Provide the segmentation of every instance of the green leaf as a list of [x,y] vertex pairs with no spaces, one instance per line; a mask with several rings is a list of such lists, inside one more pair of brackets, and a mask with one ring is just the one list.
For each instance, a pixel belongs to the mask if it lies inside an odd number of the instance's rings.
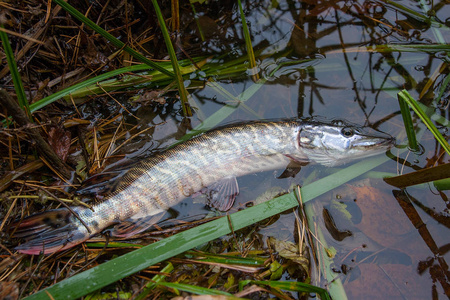
[[148,65],[137,65],[135,66],[127,67],[115,70],[89,79],[65,89],[55,93],[36,102],[30,105],[30,111],[33,112],[50,104],[78,90],[89,86],[95,84],[100,81],[102,81],[109,78],[126,72],[144,70],[149,69]]
[[166,282],[159,282],[158,285],[184,291],[190,293],[200,295],[219,295],[232,296],[232,294],[223,291],[205,288],[187,284],[176,283]]
[[323,299],[331,300],[330,296],[326,290],[312,285],[300,282],[286,281],[263,281],[249,280],[245,280],[240,283],[240,289],[245,285],[251,283],[259,285],[269,286],[273,288],[292,291],[297,292],[316,293]]
[[283,274],[284,270],[283,266],[277,261],[276,260],[270,264],[270,270],[271,274],[270,276],[270,280],[277,280],[281,278]]
[[[27,98],[26,97],[24,89],[20,75],[18,71],[17,66],[15,59],[14,54],[10,45],[7,33],[0,29],[0,36],[5,53],[7,61],[10,71],[14,85],[19,104],[24,111],[31,120],[30,110]],[[0,24],[0,26],[3,30],[4,26]]]
[[[234,264],[252,266],[264,266],[266,259],[264,258],[251,258],[247,257],[245,258],[237,256],[226,255],[212,254],[203,252],[191,251],[187,251],[186,255],[194,257],[190,259],[202,262],[210,262],[224,264]],[[201,258],[195,258],[199,256]]]
[[402,90],[404,91],[399,92],[398,97],[403,99],[415,112],[425,124],[427,127],[432,133],[436,139],[447,153],[449,156],[450,154],[450,146],[446,140],[438,130],[431,120],[425,113],[419,105],[417,101],[414,99],[412,97],[406,90]]
[[440,191],[449,190],[450,190],[450,178],[445,178],[447,179],[443,179],[435,181],[433,183],[436,189]]
[[173,68],[175,74],[175,78],[178,88],[180,94],[180,98],[182,106],[183,114],[186,118],[192,116],[192,112],[189,105],[188,100],[188,93],[184,85],[184,81],[181,73],[179,64],[171,41],[170,36],[161,11],[159,6],[156,0],[152,0],[153,5],[155,9],[158,20],[166,45]]
[[399,94],[398,96],[398,100],[406,131],[409,143],[409,147],[414,151],[419,151],[419,145],[418,145],[414,129],[408,104],[406,102]]
[[246,46],[248,59],[250,64],[250,70],[255,73],[253,75],[254,81],[257,81],[259,77],[257,73],[256,72],[256,63],[255,56],[252,45],[251,37],[242,6],[241,0],[238,0],[238,4],[242,23],[243,28],[243,32]]
[[162,274],[172,272],[174,268],[172,264],[173,263],[168,263],[166,267],[165,267],[161,270],[160,274],[154,276],[149,283],[147,283],[142,292],[133,299],[136,300],[142,300],[146,299],[147,295],[156,287],[158,283],[162,282],[165,278],[166,276]]

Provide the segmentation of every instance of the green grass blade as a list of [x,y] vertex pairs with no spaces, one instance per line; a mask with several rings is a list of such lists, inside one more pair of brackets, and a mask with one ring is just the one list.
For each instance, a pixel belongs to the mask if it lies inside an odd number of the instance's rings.
[[447,74],[447,75],[443,81],[441,88],[439,90],[438,94],[434,100],[436,103],[440,102],[442,97],[450,83],[450,74]]
[[55,93],[36,102],[30,105],[30,111],[33,112],[52,103],[57,100],[69,95],[74,92],[82,88],[88,87],[90,85],[96,84],[96,83],[121,74],[132,71],[137,71],[149,69],[149,66],[145,65],[134,65],[136,66],[127,67],[119,69],[109,72],[103,74],[89,79],[65,89]]
[[[114,259],[57,283],[26,298],[27,299],[48,299],[48,292],[54,299],[74,299],[82,296],[155,264],[227,234],[231,233],[228,218],[224,217],[177,234]],[[326,177],[305,186],[301,189],[302,199],[304,203],[335,188],[390,159],[383,156],[379,156],[357,163]],[[293,192],[252,207],[229,215],[232,226],[235,231],[292,208],[298,206],[298,200]],[[78,288],[83,285],[83,289]]]
[[172,264],[173,263],[168,263],[168,265],[161,270],[160,274],[154,276],[151,280],[144,288],[142,292],[133,299],[136,300],[142,300],[146,299],[147,295],[156,287],[158,283],[162,282],[165,278],[166,276],[163,274],[172,272],[174,268]]
[[[30,110],[27,98],[26,97],[24,89],[20,75],[18,71],[13,51],[9,42],[7,33],[0,29],[0,35],[5,54],[10,71],[18,100],[20,107],[26,112],[27,116],[31,119]],[[4,25],[0,25],[1,28],[4,28]]]
[[308,221],[309,227],[312,233],[317,237],[320,242],[318,246],[318,250],[316,247],[316,255],[319,260],[319,265],[328,283],[327,287],[330,295],[334,299],[346,300],[347,296],[344,288],[339,274],[333,271],[333,268],[336,264],[330,256],[327,243],[322,231],[319,226],[314,226],[318,218],[315,214],[313,204],[309,203],[303,207],[305,207],[305,211]]
[[[86,80],[84,81],[57,92],[30,105],[30,111],[33,112],[46,106],[60,99],[70,95],[75,98],[83,97],[97,93],[104,93],[104,91],[108,91],[117,90],[129,87],[134,87],[146,82],[163,83],[171,79],[170,77],[157,71],[149,71],[152,68],[144,64],[140,65],[135,65],[114,70]],[[152,79],[146,79],[139,75],[141,74],[123,76],[121,80],[111,79],[109,78],[119,75],[131,72],[137,72],[140,71],[146,71],[150,72],[146,76]],[[182,74],[189,74],[197,70],[191,65],[188,65],[181,67]],[[168,70],[172,68],[170,64],[165,63],[160,65]],[[199,58],[195,60],[197,64],[202,65],[201,58]]]
[[315,293],[319,295],[321,299],[331,300],[331,299],[328,293],[325,289],[308,284],[300,282],[282,281],[264,281],[247,280],[239,282],[239,286],[240,290],[242,290],[242,286],[252,283],[259,285],[269,286],[273,288],[291,291],[298,292]]
[[242,23],[243,28],[243,32],[245,41],[250,68],[253,75],[252,76],[255,82],[259,79],[258,73],[257,72],[255,56],[252,45],[251,37],[242,6],[241,0],[238,0],[238,4]]
[[[110,242],[107,244],[107,248],[141,248],[144,246],[137,244],[128,243],[114,242]],[[105,242],[89,242],[85,245],[89,248],[104,248],[105,246]]]
[[406,102],[403,98],[398,95],[398,100],[406,131],[409,143],[409,146],[411,150],[415,151],[419,151],[419,145],[418,145],[412,121],[411,115],[408,104]]
[[443,24],[436,21],[432,19],[428,16],[420,13],[408,8],[401,4],[395,1],[388,0],[384,0],[387,4],[392,6],[402,13],[414,18],[415,19],[424,23],[435,26],[439,28],[448,28]]
[[[148,71],[151,68],[146,65],[135,65],[115,70],[92,78],[57,92],[30,105],[30,111],[34,112],[60,99],[70,95],[74,98],[84,97],[98,93],[103,93],[107,91],[117,90],[130,87],[135,87],[147,82],[157,83],[161,85],[170,82],[170,77],[157,71]],[[265,78],[261,80],[236,97],[230,97],[236,101],[236,105],[227,105],[220,110],[193,132],[190,136],[194,135],[205,128],[211,128],[223,121],[226,118],[236,109],[237,104],[242,104],[257,92],[266,82]],[[239,58],[223,64],[219,62],[212,61],[207,63],[204,57],[194,58],[197,65],[201,65],[203,70],[207,76],[213,76],[220,78],[231,74],[238,73],[242,74],[245,70],[243,66],[243,58]],[[189,74],[197,70],[188,60],[182,62],[182,66],[180,69],[182,75]],[[140,74],[123,76],[120,80],[109,78],[126,73],[138,71],[147,71],[145,75],[151,79],[144,79]],[[164,62],[159,65],[169,71],[173,70],[170,63]],[[282,63],[273,70],[270,75],[271,76],[282,67],[291,63]],[[214,83],[210,83],[219,93],[223,91]],[[311,60],[295,61],[301,63],[307,62]],[[442,119],[441,115],[437,117]]]
[[434,53],[443,51],[448,53],[450,50],[450,45],[446,44],[432,44],[434,45],[424,44],[411,45],[405,44],[383,44],[385,45],[369,46],[365,47],[368,51],[387,52],[395,52],[393,51],[402,52],[419,52]]
[[192,10],[194,14],[194,17],[200,37],[203,42],[205,41],[205,37],[204,34],[203,29],[199,21],[199,17],[196,11],[194,3],[191,0],[190,3]]
[[[447,44],[443,35],[440,29],[440,27],[444,27],[442,26],[431,26],[432,31],[437,41],[441,44]],[[429,8],[427,1],[421,0],[419,0],[420,5],[425,14],[432,16],[429,14],[434,12]],[[448,29],[450,28],[446,27],[444,28]],[[445,24],[440,24],[443,25]]]
[[450,178],[445,178],[447,179],[443,179],[433,182],[435,188],[440,191],[449,190],[450,190]]
[[119,40],[102,28],[100,27],[91,20],[87,18],[80,12],[66,2],[62,0],[52,0],[56,3],[62,7],[66,11],[74,17],[89,27],[112,43],[114,46],[127,52],[135,58],[149,66],[173,78],[174,74],[161,67],[156,63],[150,60],[130,47],[125,45],[122,41]]
[[257,257],[255,258],[242,257],[229,255],[215,254],[206,253],[204,252],[189,251],[185,253],[192,260],[203,262],[210,262],[223,264],[252,266],[256,266],[260,267],[264,266],[266,259]]
[[223,291],[205,288],[192,285],[179,283],[165,282],[159,282],[158,285],[184,291],[190,293],[200,295],[219,295],[232,296],[232,294]]
[[192,116],[192,112],[189,105],[188,100],[188,93],[184,85],[184,81],[181,73],[179,64],[175,53],[165,21],[159,6],[156,0],[152,0],[153,5],[155,9],[156,13],[163,35],[172,64],[175,75],[175,79],[177,83],[178,88],[184,116],[188,117]]
[[421,119],[432,133],[436,139],[447,153],[449,156],[450,154],[450,147],[448,143],[438,130],[431,120],[425,113],[421,108],[413,97],[405,90],[404,90],[400,92],[399,91],[398,97],[403,99],[415,112]]

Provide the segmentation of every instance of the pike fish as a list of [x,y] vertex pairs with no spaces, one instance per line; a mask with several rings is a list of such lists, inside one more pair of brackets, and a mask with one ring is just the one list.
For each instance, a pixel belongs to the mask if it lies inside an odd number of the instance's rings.
[[27,217],[16,225],[15,236],[26,240],[16,248],[19,252],[28,254],[51,253],[70,248],[85,241],[111,225],[117,225],[112,231],[113,236],[128,237],[143,231],[158,221],[165,211],[185,198],[199,192],[205,194],[210,206],[225,211],[231,207],[239,190],[236,177],[263,171],[285,168],[294,164],[303,165],[312,162],[327,166],[337,166],[361,158],[372,156],[384,152],[393,145],[394,139],[387,134],[339,120],[324,122],[313,120],[290,119],[279,121],[261,121],[244,124],[231,125],[202,134],[150,158],[141,161],[126,172],[101,203],[93,205],[91,209],[78,206],[72,208],[72,212],[65,208],[53,210]]

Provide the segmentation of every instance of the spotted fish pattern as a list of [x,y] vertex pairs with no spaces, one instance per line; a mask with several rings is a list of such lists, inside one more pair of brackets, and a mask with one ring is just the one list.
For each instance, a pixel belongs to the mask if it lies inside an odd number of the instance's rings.
[[318,162],[324,165],[338,165],[362,157],[374,155],[384,151],[392,146],[393,140],[389,135],[341,121],[322,122],[295,119],[267,122],[254,122],[229,126],[205,133],[140,162],[120,178],[115,190],[109,193],[102,202],[94,205],[92,209],[81,207],[71,208],[78,217],[66,209],[54,210],[28,217],[18,224],[15,235],[26,240],[16,248],[20,252],[30,254],[51,253],[72,247],[84,241],[111,225],[120,224],[115,232],[115,236],[130,236],[146,229],[157,221],[165,211],[185,198],[199,192],[205,193],[213,205],[222,210],[229,208],[238,192],[236,177],[263,171],[284,168],[292,163],[305,164],[311,162]]

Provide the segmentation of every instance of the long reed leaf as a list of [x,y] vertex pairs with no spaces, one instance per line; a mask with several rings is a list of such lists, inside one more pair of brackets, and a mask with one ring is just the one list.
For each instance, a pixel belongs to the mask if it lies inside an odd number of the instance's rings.
[[448,178],[439,180],[433,182],[434,187],[439,191],[450,190],[450,178]]
[[242,6],[241,0],[238,0],[238,4],[242,23],[243,29],[244,38],[246,46],[248,59],[249,60],[250,68],[252,73],[252,77],[255,82],[259,79],[259,76],[257,72],[255,56],[252,45],[251,37]]
[[[6,32],[0,30],[0,36],[9,68],[11,74],[19,105],[20,105],[30,119],[31,120],[30,110],[27,98],[26,97],[24,89],[20,75],[18,71],[17,66],[14,55],[14,53],[9,42],[8,36]],[[1,29],[5,27],[0,24]]]
[[398,11],[411,17],[417,20],[437,27],[448,28],[443,24],[434,20],[429,16],[422,14],[407,7],[395,1],[389,0],[383,0],[389,5],[395,7]]
[[431,44],[433,45],[425,44],[382,44],[384,45],[370,46],[366,47],[367,51],[388,52],[395,52],[393,51],[402,52],[419,52],[434,53],[443,51],[447,52],[450,51],[450,45],[446,44]]
[[230,293],[218,290],[210,289],[192,285],[179,283],[165,282],[159,282],[158,285],[168,287],[174,289],[181,290],[190,293],[200,295],[218,295],[233,296]]
[[328,289],[329,293],[333,299],[347,300],[347,296],[341,279],[338,273],[334,272],[333,267],[336,265],[329,253],[328,247],[327,243],[320,226],[315,226],[317,217],[317,212],[314,211],[314,207],[311,202],[304,206],[308,222],[309,228],[314,236],[319,240],[317,247],[315,249],[315,254],[319,261],[318,265],[323,273],[325,278],[328,283]]
[[[42,108],[60,99],[70,95],[76,98],[83,97],[97,93],[102,93],[106,90],[107,91],[117,90],[129,87],[135,87],[142,83],[151,82],[161,84],[171,79],[166,74],[162,74],[158,71],[154,71],[147,65],[143,64],[141,65],[135,65],[114,70],[86,80],[57,92],[30,105],[30,111],[33,112]],[[115,76],[131,72],[137,72],[140,71],[147,71],[150,72],[146,74],[126,75],[120,80],[109,79]],[[196,70],[191,64],[187,66],[182,66],[181,69],[182,74],[189,74]],[[202,57],[194,60],[200,66],[207,62]],[[170,64],[165,63],[160,65],[168,70],[172,68]],[[199,59],[203,59],[202,63]]]
[[36,102],[30,105],[30,111],[33,112],[50,104],[80,89],[87,87],[96,83],[121,74],[132,71],[140,71],[145,70],[151,68],[146,65],[136,65],[134,66],[126,67],[102,74],[93,78],[91,78],[60,91],[55,93]]
[[195,6],[193,2],[194,1],[190,1],[190,3],[192,10],[194,14],[194,17],[197,27],[200,37],[203,42],[205,41],[205,37],[202,26],[201,25],[199,19],[199,17],[196,11]]
[[186,118],[192,116],[192,112],[189,105],[188,98],[188,93],[184,85],[184,81],[181,73],[180,68],[170,37],[165,21],[159,6],[156,0],[152,0],[153,5],[155,9],[158,20],[166,45],[173,68],[175,74],[175,78],[178,88],[180,96],[180,100],[182,105],[183,114]]
[[415,112],[425,124],[427,127],[432,133],[436,139],[447,153],[449,156],[450,154],[450,146],[446,140],[438,130],[431,120],[425,113],[421,108],[413,97],[405,90],[402,91],[397,95],[402,98]]
[[69,4],[62,0],[52,0],[56,3],[69,13],[74,17],[111,42],[114,46],[127,52],[141,62],[173,78],[174,74],[168,71],[164,68],[160,66],[156,63],[148,59],[144,56],[122,42],[88,18]]
[[412,121],[411,115],[408,104],[406,102],[402,97],[398,96],[398,100],[402,115],[404,124],[408,139],[410,149],[414,151],[419,151],[419,145],[418,145]]
[[251,283],[259,285],[269,286],[273,288],[292,291],[298,292],[315,293],[319,295],[321,299],[332,300],[325,289],[308,284],[300,282],[282,281],[262,281],[250,280],[240,281],[239,287],[241,291],[243,286]]
[[441,88],[439,90],[438,94],[434,100],[436,103],[440,102],[442,97],[444,94],[450,83],[450,74],[447,74],[445,78],[442,83]]

